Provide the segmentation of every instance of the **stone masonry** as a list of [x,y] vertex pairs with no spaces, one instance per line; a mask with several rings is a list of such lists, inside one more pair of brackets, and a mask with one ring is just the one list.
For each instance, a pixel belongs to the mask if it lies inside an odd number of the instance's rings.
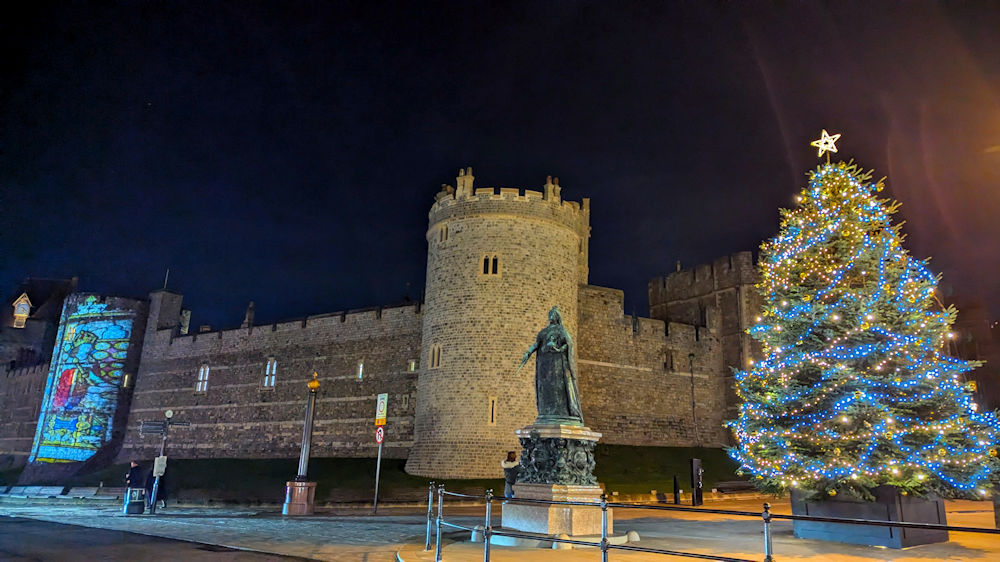
[[[520,449],[514,431],[531,423],[537,414],[534,393],[534,359],[517,371],[522,356],[546,322],[549,309],[558,304],[568,333],[577,336],[578,287],[587,281],[586,241],[589,237],[589,199],[582,204],[562,201],[558,180],[548,180],[541,191],[510,189],[474,189],[471,167],[457,177],[457,191],[445,185],[429,213],[428,254],[422,352],[424,368],[417,384],[416,439],[407,464],[408,473],[445,478],[494,477],[500,473],[499,463],[505,451]],[[431,352],[439,353],[439,360],[430,360]]]
[[2,372],[0,379],[2,383],[0,395],[0,470],[22,465],[26,462],[31,450],[50,364],[45,364]]
[[[151,293],[125,435],[117,460],[153,457],[160,439],[138,435],[143,420],[162,420],[165,409],[192,426],[172,429],[166,453],[174,458],[293,458],[298,456],[308,381],[315,370],[320,382],[311,454],[320,457],[374,457],[377,447],[373,436],[376,394],[389,393],[387,436],[383,454],[390,458],[407,458],[407,472],[435,478],[499,477],[504,452],[520,448],[514,431],[535,421],[534,358],[518,371],[520,359],[546,321],[549,308],[559,305],[565,326],[574,339],[584,420],[608,444],[666,446],[723,446],[729,439],[723,424],[733,403],[729,366],[740,366],[753,351],[742,331],[756,306],[752,255],[743,253],[650,281],[651,319],[624,315],[622,291],[589,285],[590,201],[563,201],[558,179],[548,179],[539,191],[508,188],[475,188],[472,168],[460,171],[455,187],[444,185],[428,213],[426,290],[423,304],[353,310],[258,326],[249,314],[240,328],[187,335],[182,295],[164,289]],[[9,373],[0,392],[0,447],[0,463],[30,449],[38,405],[21,398],[25,392],[41,400],[46,368]]]
[[751,252],[739,252],[687,270],[681,270],[662,277],[655,278],[649,282],[650,317],[670,322],[678,322],[698,326],[706,326],[706,311],[717,309],[722,321],[718,329],[725,377],[727,418],[735,418],[738,404],[732,370],[746,369],[748,361],[760,355],[759,344],[746,333],[763,305],[755,286],[758,276]]
[[[224,457],[260,458],[297,456],[300,448],[308,381],[315,370],[322,385],[317,400],[312,452],[316,456],[370,457],[375,455],[374,420],[377,393],[389,393],[387,436],[382,454],[389,458],[405,458],[413,440],[413,398],[420,341],[421,311],[417,305],[312,316],[298,321],[181,336],[176,333],[180,307],[179,296],[162,290],[151,295],[152,311],[173,321],[147,334],[147,343],[134,394],[127,437],[119,459],[152,457],[160,445],[157,437],[140,438],[138,430],[142,420],[161,420],[166,409],[174,410],[174,420],[191,422],[190,428],[175,428],[168,439],[168,455],[185,458]],[[199,372],[208,367],[206,389],[198,389]],[[273,364],[274,382],[271,386],[265,379],[269,364]],[[151,317],[150,326],[162,317]]]

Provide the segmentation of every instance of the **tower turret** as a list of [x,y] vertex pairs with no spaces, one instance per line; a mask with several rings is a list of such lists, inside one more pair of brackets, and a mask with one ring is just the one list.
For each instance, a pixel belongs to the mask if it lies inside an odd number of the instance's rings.
[[548,310],[558,304],[570,335],[576,336],[579,285],[587,283],[587,242],[589,238],[589,203],[563,202],[557,181],[549,180],[541,191],[500,188],[473,189],[472,168],[460,171],[454,193],[442,188],[429,212],[428,255],[420,372],[418,380],[414,444],[407,463],[408,473],[445,478],[497,477],[506,451],[520,449],[514,431],[532,422],[536,415],[533,359],[518,372],[519,360],[546,321]]

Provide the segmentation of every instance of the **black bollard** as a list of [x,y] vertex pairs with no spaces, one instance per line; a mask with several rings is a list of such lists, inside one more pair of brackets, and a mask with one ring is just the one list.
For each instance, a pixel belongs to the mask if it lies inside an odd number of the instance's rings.
[[673,475],[673,490],[674,504],[679,506],[680,502],[680,492],[678,480],[677,475]]

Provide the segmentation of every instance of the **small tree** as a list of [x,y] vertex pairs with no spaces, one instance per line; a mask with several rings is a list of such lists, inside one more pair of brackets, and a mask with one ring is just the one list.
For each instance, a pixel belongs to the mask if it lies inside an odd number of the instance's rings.
[[884,187],[850,163],[828,163],[811,172],[809,185],[797,198],[798,208],[782,211],[780,234],[762,245],[759,263],[763,309],[748,332],[763,345],[764,359],[736,375],[737,391],[742,400],[738,419],[731,422],[738,445],[729,452],[762,490],[778,493],[795,487],[818,496],[847,492],[871,500],[871,488],[888,483],[921,496],[933,492],[945,497],[981,496],[997,482],[1000,423],[994,413],[979,413],[971,395],[973,382],[964,382],[963,375],[980,364],[944,355],[957,312],[953,307],[944,308],[934,296],[938,278],[901,246],[900,225],[890,223],[899,203],[875,197]]

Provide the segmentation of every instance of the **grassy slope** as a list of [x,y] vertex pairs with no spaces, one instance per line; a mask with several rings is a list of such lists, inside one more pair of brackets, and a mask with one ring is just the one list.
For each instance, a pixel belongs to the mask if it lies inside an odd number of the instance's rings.
[[[623,493],[642,493],[654,489],[662,493],[672,491],[672,475],[677,474],[682,489],[690,489],[688,462],[693,455],[703,460],[705,488],[710,490],[716,481],[737,479],[734,473],[736,466],[721,449],[644,447],[598,445],[596,453],[598,479],[608,490]],[[190,493],[194,490],[204,490],[203,495],[222,500],[279,502],[283,500],[284,483],[296,474],[297,459],[178,459],[169,461],[169,489]],[[374,486],[375,459],[322,458],[310,460],[309,477],[317,481],[317,501],[370,501]],[[403,469],[406,460],[383,458],[380,479],[380,499],[417,500],[425,497],[429,479],[406,474]],[[116,465],[94,473],[77,477],[63,484],[73,486],[96,486],[101,482],[110,487],[122,487],[127,465]],[[444,482],[448,490],[481,493],[487,487],[502,495],[503,483],[499,478],[480,480],[453,480]]]

